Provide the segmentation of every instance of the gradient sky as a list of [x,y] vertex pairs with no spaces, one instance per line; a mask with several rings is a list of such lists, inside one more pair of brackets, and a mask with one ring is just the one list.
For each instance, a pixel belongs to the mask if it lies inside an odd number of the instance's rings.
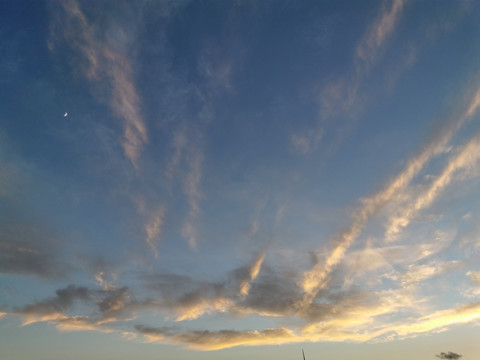
[[4,0],[0,2],[0,352],[1,360],[160,359],[300,359],[304,347],[307,359],[364,360],[434,359],[437,353],[452,351],[463,355],[462,360],[479,360],[480,350],[480,3],[475,1],[400,0],[384,1],[225,0],[193,1],[46,1]]

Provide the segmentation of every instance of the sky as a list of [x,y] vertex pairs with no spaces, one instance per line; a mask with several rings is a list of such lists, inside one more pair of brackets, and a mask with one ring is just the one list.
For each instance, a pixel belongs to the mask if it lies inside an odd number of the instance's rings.
[[477,360],[480,355],[480,38],[480,2],[463,0],[337,0],[207,0],[78,1],[4,0],[0,2],[0,353],[2,360],[205,359],[301,359],[303,348],[307,359],[357,360],[376,359],[452,359]]

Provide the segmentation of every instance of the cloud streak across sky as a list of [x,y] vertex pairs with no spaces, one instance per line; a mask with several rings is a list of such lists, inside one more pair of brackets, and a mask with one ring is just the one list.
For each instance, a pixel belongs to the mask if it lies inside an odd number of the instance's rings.
[[[89,331],[137,349],[155,347],[176,358],[188,358],[189,350],[214,351],[235,359],[241,346],[275,345],[269,349],[329,343],[332,347],[346,343],[392,346],[407,338],[422,343],[426,337],[441,344],[441,334],[450,334],[453,343],[480,324],[479,212],[478,179],[480,172],[480,89],[478,4],[441,3],[439,12],[428,11],[432,3],[399,0],[349,4],[351,11],[336,3],[290,2],[143,2],[89,3],[70,0],[41,2],[42,46],[27,29],[27,40],[8,49],[36,55],[46,67],[37,72],[35,63],[19,62],[16,83],[8,75],[0,86],[9,85],[0,120],[0,213],[0,292],[0,331],[13,327],[22,334],[38,327],[54,336]],[[9,7],[19,25],[35,20],[31,14],[20,15]],[[3,341],[13,355],[20,352],[18,342]],[[439,28],[445,36],[435,36],[425,28]],[[98,340],[78,337],[88,347]],[[475,353],[473,341],[461,354]],[[365,347],[361,359],[373,356]]]
[[81,9],[81,4],[73,0],[71,1],[58,2],[63,11],[58,13],[58,17],[53,25],[54,30],[62,33],[68,45],[80,53],[83,58],[80,62],[87,79],[93,83],[105,80],[110,84],[110,98],[108,102],[116,116],[122,119],[124,128],[124,137],[122,144],[125,154],[135,168],[139,168],[139,156],[144,145],[148,140],[146,124],[141,114],[141,102],[136,89],[133,66],[129,53],[135,40],[130,38],[132,33],[117,23],[107,34],[100,26],[90,23]]

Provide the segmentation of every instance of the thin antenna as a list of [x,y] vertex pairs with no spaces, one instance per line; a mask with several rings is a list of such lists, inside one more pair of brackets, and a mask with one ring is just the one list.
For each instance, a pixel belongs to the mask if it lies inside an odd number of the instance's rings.
[[305,360],[305,356],[303,348],[302,347],[303,360]]

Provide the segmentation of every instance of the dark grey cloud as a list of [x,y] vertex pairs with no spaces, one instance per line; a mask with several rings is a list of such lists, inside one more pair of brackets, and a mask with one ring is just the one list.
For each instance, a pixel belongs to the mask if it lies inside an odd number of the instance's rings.
[[451,359],[455,360],[461,358],[462,356],[462,355],[452,352],[449,351],[448,353],[442,352],[435,356],[441,359]]
[[252,262],[243,266],[241,266],[227,274],[225,278],[217,281],[213,281],[197,280],[188,276],[167,273],[141,276],[147,288],[154,290],[160,294],[162,304],[167,308],[186,308],[193,307],[206,300],[214,300],[224,298],[234,300],[242,298],[242,289],[246,283],[254,283],[256,279],[252,279],[252,270],[259,259],[259,254],[256,254]]
[[4,210],[7,215],[0,219],[0,274],[8,274],[31,275],[47,278],[60,278],[64,277],[72,270],[72,266],[66,264],[61,261],[61,251],[62,243],[48,227],[40,222],[33,221],[20,214],[8,206],[6,207],[0,207],[0,210]]
[[267,266],[265,266],[262,272],[252,285],[249,295],[244,299],[239,302],[239,306],[256,312],[276,314],[282,316],[286,316],[294,314],[297,310],[296,305],[302,298],[302,294],[301,290],[296,283],[297,276],[291,273],[287,274],[279,274]]
[[[298,285],[302,273],[293,271],[283,272],[264,263],[259,274],[253,281],[249,282],[249,292],[243,295],[240,290],[243,283],[249,279],[252,264],[247,264],[236,269],[226,275],[224,279],[217,281],[198,281],[191,277],[183,275],[167,274],[160,274],[144,276],[142,278],[146,286],[160,296],[145,301],[142,306],[153,306],[161,308],[167,312],[172,311],[181,319],[192,310],[198,316],[203,315],[201,308],[208,312],[219,312],[234,315],[253,313],[282,317],[294,317],[306,324],[326,320],[345,315],[363,309],[369,309],[378,306],[380,300],[375,293],[365,291],[357,286],[343,286],[342,270],[333,271],[325,288],[321,290],[310,304],[304,304],[303,299],[303,289]],[[216,301],[226,304],[228,308],[221,306],[217,309],[215,305]]]
[[[48,318],[49,315],[59,315],[54,319],[58,321],[70,322],[74,321],[92,325],[123,318],[131,315],[134,310],[141,306],[133,300],[127,287],[105,290],[91,289],[86,287],[73,285],[68,285],[67,287],[56,290],[55,296],[48,298],[44,300],[23,306],[14,308],[13,313],[19,315],[24,316],[28,319],[37,319]],[[79,303],[83,303],[84,307],[74,307]]]
[[138,324],[140,325],[135,325],[134,327],[139,333],[147,335],[154,335],[158,336],[160,335],[169,336],[173,336],[177,333],[179,329],[178,328],[168,327],[151,327]]
[[[45,174],[33,165],[18,156],[8,136],[0,131],[0,270],[0,274],[13,274],[35,276],[45,278],[64,278],[70,274],[75,266],[63,262],[62,255],[65,249],[65,243],[61,235],[52,224],[51,220],[45,213],[50,213],[50,208],[57,205],[55,197],[58,193],[58,188],[53,191],[55,178],[45,181]],[[43,197],[53,201],[46,206],[38,199]]]
[[247,297],[238,301],[235,307],[255,313],[271,314],[276,316],[289,317],[294,316],[307,323],[312,323],[337,317],[362,308],[367,309],[378,305],[378,297],[373,293],[367,292],[357,286],[343,287],[341,280],[341,271],[334,271],[325,288],[318,292],[311,304],[305,305],[303,301],[303,290],[297,285],[300,274],[290,273],[286,274],[275,271],[265,265],[262,274],[255,280]]
[[113,319],[117,318],[121,316],[127,311],[126,307],[131,303],[131,297],[129,291],[127,287],[123,287],[118,289],[96,291],[97,297],[101,297],[96,303],[102,316],[102,320],[109,319]]
[[227,296],[227,287],[226,282],[222,282],[198,281],[188,276],[172,274],[159,274],[144,276],[143,277],[147,287],[153,290],[160,295],[158,302],[162,307],[166,309],[178,310],[193,307],[205,300],[214,300],[220,297]]
[[65,288],[56,290],[55,296],[36,303],[26,305],[20,308],[16,308],[15,313],[22,315],[30,315],[39,316],[58,313],[65,313],[72,307],[77,300],[86,301],[90,300],[91,296],[89,289],[85,287],[79,287],[72,285],[70,285]]

